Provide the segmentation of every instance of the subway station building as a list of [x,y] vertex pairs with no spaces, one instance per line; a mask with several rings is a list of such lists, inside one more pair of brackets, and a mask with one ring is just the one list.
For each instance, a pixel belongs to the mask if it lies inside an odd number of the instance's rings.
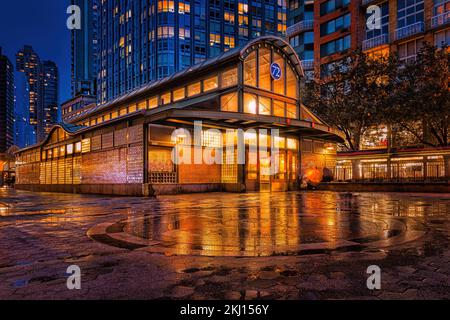
[[[56,125],[41,144],[18,151],[16,165],[16,188],[38,191],[131,195],[169,194],[187,192],[224,191],[240,192],[259,191],[282,191],[298,189],[305,170],[312,169],[322,172],[333,172],[336,159],[336,143],[343,140],[338,131],[324,123],[302,105],[299,88],[303,73],[298,56],[288,43],[277,37],[265,36],[165,78],[149,84],[107,103],[89,107],[66,118],[66,123]],[[222,163],[206,164],[175,163],[172,156],[174,148],[184,143],[184,135],[175,133],[182,129],[194,133],[194,124],[201,122],[202,128],[201,137],[192,143],[203,148],[236,148],[244,140],[245,150],[245,163],[236,162],[237,152],[231,155],[235,159],[223,159]],[[272,174],[269,169],[274,154],[279,165],[276,173]],[[268,152],[261,154],[259,146],[268,146]],[[270,133],[276,129],[279,134],[276,138]],[[223,158],[231,157],[224,151]],[[275,145],[278,151],[272,154]]]

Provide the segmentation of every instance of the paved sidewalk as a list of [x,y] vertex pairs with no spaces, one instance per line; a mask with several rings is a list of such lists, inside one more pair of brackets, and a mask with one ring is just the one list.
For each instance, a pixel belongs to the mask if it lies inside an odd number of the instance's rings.
[[[251,299],[417,299],[450,299],[450,195],[379,194],[318,192],[258,194],[209,194],[165,196],[156,199],[57,194],[39,194],[0,189],[0,299]],[[116,225],[121,222],[122,243],[88,236],[88,231],[100,225]],[[82,290],[68,290],[66,286],[66,268],[77,264],[82,270]],[[370,264],[381,267],[381,290],[370,291],[366,288],[367,268]],[[331,246],[329,250],[317,244],[334,244],[349,240],[358,242],[359,246]],[[401,241],[407,230],[422,231],[422,237]],[[127,248],[128,238],[146,241],[146,245]],[[305,244],[317,250],[294,250]]]

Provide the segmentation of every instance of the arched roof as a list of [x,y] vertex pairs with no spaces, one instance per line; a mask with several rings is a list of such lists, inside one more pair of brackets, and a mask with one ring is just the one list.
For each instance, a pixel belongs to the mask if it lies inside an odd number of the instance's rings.
[[299,77],[304,77],[304,73],[299,59],[295,51],[290,44],[281,38],[274,36],[263,36],[252,40],[243,45],[222,53],[215,57],[209,59],[185,69],[165,78],[151,82],[140,87],[115,99],[104,104],[100,104],[93,108],[89,111],[71,119],[71,121],[79,121],[92,114],[95,114],[114,105],[124,104],[148,93],[165,87],[173,83],[183,81],[184,78],[190,77],[193,73],[200,72],[205,72],[216,68],[235,59],[243,60],[251,48],[259,44],[268,43],[281,50],[286,55],[293,66]]

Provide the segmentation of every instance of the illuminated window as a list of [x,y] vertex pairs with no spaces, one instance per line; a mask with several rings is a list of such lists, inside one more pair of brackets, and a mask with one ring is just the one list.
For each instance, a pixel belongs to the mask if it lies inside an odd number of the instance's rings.
[[103,122],[103,117],[98,117],[96,120],[97,124],[99,124]]
[[244,84],[247,85],[252,86],[256,86],[256,51],[254,51],[249,54],[245,60],[244,65]]
[[116,111],[112,112],[111,117],[111,119],[114,119],[118,117],[118,113],[119,112]]
[[59,157],[59,148],[57,147],[53,149],[53,157],[55,158]]
[[173,101],[177,101],[185,98],[185,88],[183,87],[184,88],[180,88],[173,91]]
[[208,78],[204,80],[203,81],[203,87],[205,92],[218,88],[218,76],[215,76]]
[[47,159],[52,159],[53,155],[52,149],[48,149],[50,150],[47,150]]
[[213,147],[217,148],[222,147],[222,135],[220,131],[216,130],[213,130],[209,129],[211,130],[202,131],[202,146],[205,147]]
[[266,90],[271,90],[271,77],[270,72],[271,56],[271,52],[269,49],[265,48],[261,48],[259,51],[259,87]]
[[286,94],[287,96],[293,98],[297,98],[298,87],[297,86],[297,80],[293,70],[292,70],[290,66],[287,66],[286,71],[286,79],[287,83]]
[[125,107],[126,108],[121,108],[119,111],[119,116],[122,116],[127,114],[127,108]]
[[266,115],[271,115],[271,99],[259,96],[259,114]]
[[274,52],[273,57],[274,63],[277,63],[280,67],[282,71],[281,76],[278,80],[274,80],[273,83],[273,91],[276,93],[281,95],[285,95],[285,74],[284,70],[285,70],[284,64],[285,66],[285,61],[281,55],[277,53]]
[[221,110],[223,111],[234,112],[238,112],[238,94],[235,92],[221,96]]
[[128,107],[128,113],[131,113],[136,111],[136,105],[134,104]]
[[226,71],[222,73],[222,84],[221,82],[222,88],[225,88],[231,86],[237,85],[237,68],[233,68],[233,69]]
[[280,149],[284,149],[285,147],[285,138],[283,137],[275,137],[275,141],[274,142],[275,146],[276,146]]
[[139,102],[138,105],[138,110],[143,110],[147,108],[147,101],[144,100],[144,101]]
[[174,1],[172,0],[166,1],[168,0],[162,0],[158,1],[158,12],[174,12]]
[[90,126],[96,125],[96,119],[92,119],[91,121],[90,119]]
[[104,115],[104,121],[107,121],[111,119],[111,114],[108,114]]
[[296,150],[297,148],[297,141],[296,139],[288,138],[287,141],[287,148],[292,150]]
[[294,119],[298,118],[297,115],[297,107],[296,105],[287,103],[286,106],[286,117],[289,118],[294,118]]
[[234,48],[235,46],[235,38],[232,36],[225,36],[224,39],[224,43],[225,49],[227,49]]
[[201,93],[201,83],[199,82],[192,84],[188,86],[188,97],[194,96]]
[[66,146],[67,150],[67,155],[72,155],[73,153],[73,149],[74,145],[73,144],[69,144]]
[[161,105],[163,105],[170,104],[171,102],[171,94],[172,93],[168,92],[161,95]]
[[86,153],[90,152],[91,141],[90,138],[86,138],[88,139],[83,139],[81,143],[82,147],[82,153]]
[[47,155],[45,151],[43,151],[42,154],[42,160],[45,161],[47,157]]
[[256,114],[256,96],[252,94],[246,93],[244,93],[244,111],[245,113]]
[[148,100],[148,108],[151,109],[156,108],[158,105],[158,97],[153,97]]
[[285,117],[285,103],[280,101],[274,100],[273,103],[273,112],[274,116],[281,117]]
[[81,142],[77,142],[75,145],[75,153],[80,153],[82,149],[82,144]]
[[60,156],[63,156],[61,157],[65,156],[65,150],[66,152],[65,147],[66,146],[61,146],[59,152]]

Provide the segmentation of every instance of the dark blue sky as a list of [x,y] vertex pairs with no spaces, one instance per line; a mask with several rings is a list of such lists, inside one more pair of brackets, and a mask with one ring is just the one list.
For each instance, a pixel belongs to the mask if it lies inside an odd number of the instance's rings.
[[65,11],[70,2],[69,0],[10,0],[1,2],[0,7],[0,45],[3,49],[3,53],[7,55],[15,66],[15,53],[26,44],[32,45],[34,49],[39,55],[42,60],[50,60],[55,61],[58,66],[60,74],[60,103],[70,98],[70,32],[66,26],[66,20],[68,16]]

